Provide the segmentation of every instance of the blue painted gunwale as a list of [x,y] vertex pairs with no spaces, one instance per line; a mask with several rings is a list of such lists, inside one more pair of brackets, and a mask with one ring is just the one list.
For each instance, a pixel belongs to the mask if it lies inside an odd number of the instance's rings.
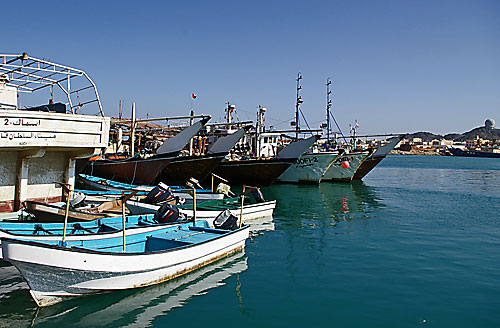
[[[0,222],[0,231],[11,235],[22,236],[27,236],[31,235],[36,236],[53,236],[62,235],[64,227],[64,223],[50,223],[28,222]],[[122,230],[121,227],[123,218],[119,216],[119,217],[102,218],[91,221],[83,222],[71,222],[67,224],[67,235],[87,235],[91,233],[79,228],[78,225],[88,230],[97,230],[91,234],[103,235]],[[126,216],[125,220],[126,224],[126,229],[130,229],[141,228],[147,226],[161,226],[166,224],[159,224],[153,221],[154,214],[148,214],[144,215],[140,215]],[[106,231],[97,231],[104,227],[113,228],[116,230]],[[37,229],[37,225],[48,231],[53,233],[51,234]],[[79,231],[79,233],[70,233],[73,231]]]

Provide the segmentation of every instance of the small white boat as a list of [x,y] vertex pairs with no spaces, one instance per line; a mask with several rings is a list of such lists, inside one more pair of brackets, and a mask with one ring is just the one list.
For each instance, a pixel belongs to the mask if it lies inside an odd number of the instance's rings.
[[[237,198],[228,198],[230,199],[207,201],[197,205],[196,214],[196,219],[206,220],[212,227],[214,219],[223,211],[227,209],[235,216],[239,218],[241,211],[241,205]],[[276,200],[247,204],[243,205],[242,217],[243,222],[259,218],[272,216],[276,205]],[[136,201],[127,200],[126,205],[130,213],[138,215],[141,214],[152,214],[157,212],[161,205],[148,204]],[[194,216],[194,212],[191,205],[178,205],[179,212],[183,214],[189,218]]]
[[65,246],[61,246],[56,243],[28,241],[6,238],[2,239],[3,257],[18,269],[30,287],[30,293],[38,306],[47,306],[61,301],[67,298],[116,290],[136,288],[160,283],[196,269],[243,249],[249,234],[249,225],[233,230],[210,229],[205,221],[199,221],[194,225],[190,223],[167,228],[158,231],[128,236],[124,246],[121,238],[87,241],[67,241]]
[[284,172],[278,177],[277,181],[291,183],[320,183],[321,180],[326,172],[333,163],[340,155],[340,153],[335,151],[336,152],[329,152],[307,153],[303,154]]

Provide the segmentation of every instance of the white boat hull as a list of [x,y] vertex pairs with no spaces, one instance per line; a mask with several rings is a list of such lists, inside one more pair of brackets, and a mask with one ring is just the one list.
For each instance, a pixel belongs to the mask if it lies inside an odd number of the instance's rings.
[[292,183],[319,183],[330,166],[339,155],[339,152],[327,152],[323,153],[310,153],[301,155],[293,165],[292,165],[278,177],[277,181]]
[[38,306],[46,306],[59,302],[68,297],[81,296],[108,291],[136,288],[155,284],[169,280],[215,261],[232,253],[242,250],[249,235],[248,227],[208,241],[157,253],[141,253],[137,254],[93,252],[73,250],[69,248],[58,247],[9,239],[4,240],[2,248],[7,260],[13,264],[21,273],[29,285],[31,294]]
[[[244,205],[242,216],[243,222],[259,218],[272,216],[276,205],[276,200],[256,204]],[[127,201],[126,205],[131,214],[137,215],[156,213],[160,206],[133,201]],[[196,219],[206,220],[210,226],[213,226],[213,221],[223,210],[196,210]],[[188,217],[192,217],[194,213],[193,210],[179,208],[179,211]],[[240,216],[240,208],[236,209],[230,209],[231,213],[239,218]]]
[[[354,152],[352,153],[344,154],[336,158],[330,166],[324,175],[322,181],[351,181],[355,172],[364,159],[368,156],[368,152]],[[345,168],[341,165],[345,161],[349,161],[349,167]]]

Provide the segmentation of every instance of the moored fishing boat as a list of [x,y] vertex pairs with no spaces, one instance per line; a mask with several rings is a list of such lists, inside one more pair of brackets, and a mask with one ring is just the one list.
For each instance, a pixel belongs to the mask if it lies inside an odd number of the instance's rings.
[[352,180],[355,173],[357,169],[362,162],[369,154],[366,150],[361,152],[356,152],[344,153],[336,159],[333,162],[323,176],[322,181],[341,182],[348,182]]
[[148,185],[152,184],[162,171],[180,152],[207,122],[210,118],[208,117],[201,120],[188,127],[175,136],[166,140],[157,150],[155,156],[148,158],[142,158],[137,156],[124,159],[109,159],[93,160],[89,161],[83,171],[83,173],[108,179],[126,183]]
[[274,158],[258,159],[253,159],[225,160],[219,163],[213,173],[226,179],[231,184],[262,186],[267,186],[271,184],[288,168],[308,149],[309,149],[320,136],[313,136],[306,139],[293,142],[288,145],[279,152]]
[[[121,196],[121,192],[126,191],[138,191],[137,195],[145,195],[156,187],[155,186],[143,185],[134,185],[82,174],[77,177],[77,186],[83,188],[75,190],[89,196],[102,196],[110,198],[116,198],[117,196]],[[208,200],[224,198],[224,194],[205,189],[196,189],[197,197],[197,202]],[[186,187],[178,186],[168,186],[174,196],[184,199],[188,204],[193,202],[193,196],[186,191]]]
[[378,148],[371,154],[364,159],[358,167],[355,172],[352,178],[354,180],[361,180],[365,176],[377,165],[388,155],[390,151],[394,149],[404,136],[405,135],[400,135],[400,136],[392,138],[390,142],[385,145]]
[[170,161],[166,167],[162,170],[155,180],[155,184],[162,182],[171,185],[184,185],[189,179],[193,178],[199,181],[202,181],[207,178],[210,174],[224,158],[235,145],[243,136],[246,130],[245,128],[241,128],[233,133],[218,139],[211,145],[206,154],[195,156],[179,156]]
[[[274,200],[270,201],[256,202],[251,201],[249,197],[245,197],[245,202],[241,210],[241,197],[234,197],[221,200],[214,200],[202,202],[196,206],[196,218],[208,221],[208,222],[212,227],[214,219],[223,211],[228,210],[234,215],[238,217],[242,214],[243,221],[272,216],[277,202]],[[160,205],[148,204],[136,201],[128,200],[125,205],[132,214],[148,214],[155,213],[160,209]],[[193,205],[177,205],[178,211],[188,217],[194,216]]]
[[278,182],[296,183],[320,183],[324,175],[335,160],[340,156],[340,152],[334,152],[325,152],[307,153],[303,154],[283,173],[277,179]]
[[156,284],[171,279],[215,261],[228,255],[243,249],[249,234],[249,227],[245,226],[232,231],[208,228],[206,222],[200,220],[195,226],[191,223],[167,228],[151,233],[143,233],[127,237],[125,244],[121,238],[87,241],[67,241],[66,246],[59,246],[58,243],[28,241],[5,238],[1,241],[4,258],[16,267],[27,281],[30,288],[30,293],[38,306],[50,305],[61,301],[66,298],[98,293],[108,291],[134,288]]

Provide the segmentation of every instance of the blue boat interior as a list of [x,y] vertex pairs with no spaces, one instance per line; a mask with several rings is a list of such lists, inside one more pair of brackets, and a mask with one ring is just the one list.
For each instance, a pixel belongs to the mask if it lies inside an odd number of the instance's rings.
[[[110,218],[103,218],[85,222],[72,222],[67,224],[66,235],[81,235],[97,233],[107,233],[121,231],[123,227],[123,221],[122,217],[112,217]],[[63,235],[64,223],[51,223],[17,222],[0,222],[0,230],[10,234],[19,235]],[[128,229],[136,227],[141,227],[153,225],[158,225],[158,223],[153,220],[154,215],[134,215],[125,217],[125,228]]]
[[[201,220],[195,224],[191,223],[168,227],[157,231],[126,236],[126,253],[149,253],[160,252],[172,249],[200,243],[208,241],[230,232],[226,230],[211,229],[206,221]],[[123,241],[122,237],[115,237],[115,238],[92,240],[88,240],[68,241],[66,246],[78,250],[89,250],[102,252],[123,253]],[[45,242],[55,244],[58,242]]]

